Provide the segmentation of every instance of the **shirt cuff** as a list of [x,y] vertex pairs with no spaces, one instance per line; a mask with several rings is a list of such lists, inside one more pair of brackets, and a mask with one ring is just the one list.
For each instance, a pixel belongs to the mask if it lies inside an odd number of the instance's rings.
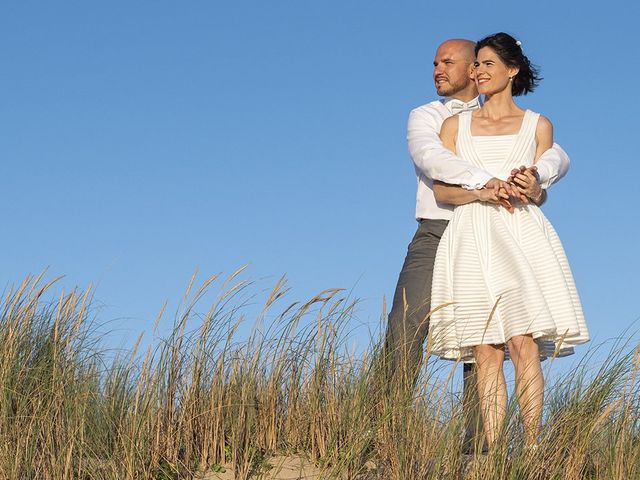
[[546,189],[552,184],[555,177],[552,176],[551,169],[547,166],[542,163],[536,165],[537,167],[538,181],[540,185],[543,189]]
[[464,188],[468,190],[472,190],[479,189],[483,188],[490,179],[493,178],[488,172],[479,172],[472,173],[468,183],[460,185]]

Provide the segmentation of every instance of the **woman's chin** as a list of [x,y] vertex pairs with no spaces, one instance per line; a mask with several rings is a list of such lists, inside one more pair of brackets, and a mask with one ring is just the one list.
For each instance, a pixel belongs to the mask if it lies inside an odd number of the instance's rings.
[[503,87],[502,85],[498,86],[482,85],[477,85],[477,90],[480,95],[491,96],[502,92],[510,88],[510,84],[505,84]]

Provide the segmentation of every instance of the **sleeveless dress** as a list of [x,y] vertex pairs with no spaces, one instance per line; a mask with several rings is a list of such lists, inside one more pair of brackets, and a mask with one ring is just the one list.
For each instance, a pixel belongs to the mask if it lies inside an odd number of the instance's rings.
[[[439,243],[433,274],[429,347],[432,353],[447,359],[473,361],[472,347],[481,344],[504,344],[515,335],[532,334],[539,346],[541,357],[566,355],[574,352],[572,346],[587,342],[589,338],[580,301],[566,256],[555,230],[538,207],[530,204],[516,206],[513,215],[503,207],[483,202],[473,202],[455,207],[452,218]],[[507,178],[513,168],[534,164],[536,148],[535,133],[539,114],[526,110],[519,134],[494,136],[471,136],[471,112],[460,113],[457,143],[458,155],[475,165],[483,168],[498,178]]]

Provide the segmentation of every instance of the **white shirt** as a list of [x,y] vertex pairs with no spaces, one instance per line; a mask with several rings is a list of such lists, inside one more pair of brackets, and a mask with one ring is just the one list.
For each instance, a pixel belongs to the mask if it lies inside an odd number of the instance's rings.
[[[409,116],[407,138],[409,150],[414,163],[417,178],[416,219],[439,219],[450,220],[454,206],[437,202],[433,192],[433,181],[437,180],[469,189],[481,188],[493,176],[486,171],[469,163],[445,148],[440,139],[439,134],[443,121],[452,115],[450,110],[451,100],[442,99],[421,106],[411,111]],[[569,169],[570,159],[558,144],[554,144],[552,148],[543,153],[536,163],[542,188],[547,188],[565,175]]]

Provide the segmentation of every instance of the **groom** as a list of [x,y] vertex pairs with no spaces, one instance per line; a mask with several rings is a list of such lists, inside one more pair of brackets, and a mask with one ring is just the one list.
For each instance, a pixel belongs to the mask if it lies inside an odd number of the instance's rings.
[[[486,171],[458,157],[443,146],[439,137],[440,128],[445,119],[458,113],[480,107],[477,89],[472,78],[475,59],[474,42],[461,39],[450,39],[441,44],[437,50],[433,64],[433,77],[437,93],[442,99],[420,106],[410,112],[407,139],[417,178],[416,216],[419,226],[411,242],[398,280],[388,321],[386,345],[390,363],[391,381],[413,388],[421,365],[423,345],[428,333],[430,309],[438,307],[430,304],[433,267],[439,241],[452,215],[453,206],[437,203],[432,190],[434,180],[462,186],[468,189],[487,188],[495,189],[503,206],[511,210],[510,198],[523,198],[523,186],[535,178],[539,186],[537,200],[543,201],[545,196],[543,190],[564,176],[569,168],[569,159],[565,152],[556,144],[542,155],[534,167],[514,170],[508,182],[496,178]],[[467,439],[474,438],[478,419],[474,377],[474,364],[464,364],[464,388],[463,401],[467,416]]]

